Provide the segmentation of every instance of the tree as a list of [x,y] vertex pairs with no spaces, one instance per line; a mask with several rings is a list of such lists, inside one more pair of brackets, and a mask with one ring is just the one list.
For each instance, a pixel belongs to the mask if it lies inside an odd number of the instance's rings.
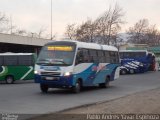
[[123,22],[122,18],[124,15],[122,8],[121,8],[116,4],[113,8],[111,7],[99,17],[97,19],[93,21],[90,19],[83,23],[77,27],[75,28],[74,24],[68,25],[66,30],[66,34],[68,37],[69,38],[77,38],[75,39],[79,41],[90,42],[94,42],[104,44],[108,44],[108,45],[113,43],[117,43],[115,36],[118,37],[117,35],[118,33],[121,29],[121,25],[124,24],[124,20]]
[[44,37],[43,36],[43,35],[46,30],[46,28],[42,27],[41,27],[39,31],[37,33],[37,37],[40,38],[46,38]]
[[0,32],[2,33],[7,31],[8,19],[5,14],[4,14],[0,12]]
[[153,25],[149,27],[146,33],[145,38],[145,43],[151,46],[155,45],[159,45],[159,40],[160,42],[159,35],[160,35],[158,29],[157,30],[156,25]]
[[78,27],[76,32],[77,40],[87,42],[95,42],[96,30],[96,25],[93,21],[92,23],[92,20],[87,20],[86,22],[79,26],[79,29]]
[[159,45],[160,38],[159,37],[159,32],[157,28],[156,29],[156,25],[149,25],[149,21],[146,19],[142,19],[140,20],[132,27],[130,27],[128,31],[127,31],[130,36],[128,39],[128,43],[129,42],[137,44],[148,44],[149,46],[158,45]]
[[[15,34],[17,35],[24,36],[27,34],[26,30],[21,29],[17,29]],[[12,34],[13,34],[13,33],[12,32]]]
[[112,9],[111,5],[108,10],[104,12],[101,16],[96,19],[94,23],[95,24],[96,32],[95,30],[96,37],[96,41],[99,43],[104,44],[108,44],[108,45],[113,43],[117,43],[116,42],[115,36],[118,37],[117,35],[118,33],[121,29],[121,25],[125,23],[122,19],[124,15],[123,9],[118,6],[118,4],[115,4],[115,5]]
[[131,26],[127,32],[130,36],[129,38],[129,42],[135,43],[139,44],[137,43],[144,43],[144,37],[148,29],[149,25],[149,23],[147,19],[143,19],[139,20],[132,28]]
[[111,44],[111,41],[113,44],[115,39],[111,39],[114,38],[111,36],[117,36],[118,33],[121,29],[121,25],[125,23],[122,19],[122,18],[124,15],[123,9],[118,6],[118,4],[115,4],[114,8],[112,10],[112,7],[111,7],[96,21],[101,24],[99,24],[100,26],[100,31],[102,34],[104,44],[109,44],[107,45]]
[[70,40],[76,39],[76,30],[75,25],[77,24],[68,24],[66,28],[65,36],[70,39],[72,39]]

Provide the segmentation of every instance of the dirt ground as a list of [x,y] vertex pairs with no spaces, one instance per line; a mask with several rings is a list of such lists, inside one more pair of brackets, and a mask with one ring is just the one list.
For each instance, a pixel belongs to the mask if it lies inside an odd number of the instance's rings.
[[[138,93],[137,93],[127,96],[113,100],[100,103],[96,103],[92,105],[88,105],[71,109],[69,110],[62,111],[60,112],[47,115],[43,115],[39,117],[31,119],[32,120],[76,120],[95,119],[99,119],[99,116],[91,116],[89,119],[87,114],[160,114],[160,88],[155,89]],[[159,119],[160,119],[160,118],[156,118]]]

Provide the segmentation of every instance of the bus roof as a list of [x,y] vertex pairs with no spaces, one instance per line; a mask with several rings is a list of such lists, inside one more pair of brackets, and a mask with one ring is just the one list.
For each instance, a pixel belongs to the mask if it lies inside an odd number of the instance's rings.
[[9,52],[5,53],[0,53],[0,56],[9,56],[20,55],[18,56],[24,55],[22,56],[27,55],[33,55],[33,53],[14,53]]
[[149,52],[146,50],[121,50],[118,52]]
[[57,42],[62,42],[75,43],[76,44],[78,48],[87,48],[101,50],[115,51],[119,51],[118,50],[116,47],[108,45],[103,45],[95,43],[91,43],[81,42],[73,40],[65,40],[61,41],[57,41],[49,43],[47,44],[51,44]]
[[94,43],[90,43],[80,42],[76,42],[78,47],[81,48],[87,48],[94,49],[103,50],[114,51],[118,51],[118,49],[116,47],[107,45],[103,45]]

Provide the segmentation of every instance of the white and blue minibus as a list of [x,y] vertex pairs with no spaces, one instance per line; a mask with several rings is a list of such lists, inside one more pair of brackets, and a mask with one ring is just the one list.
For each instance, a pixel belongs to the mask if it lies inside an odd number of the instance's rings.
[[36,63],[34,72],[35,74],[35,81],[36,83],[40,83],[40,87],[41,91],[46,93],[47,92],[49,88],[72,88],[72,90],[76,93],[80,92],[80,91],[82,87],[91,86],[95,86],[99,85],[99,86],[104,88],[108,86],[110,81],[112,81],[118,78],[119,76],[119,69],[120,63],[118,49],[115,47],[106,45],[102,45],[93,43],[88,43],[68,40],[64,41],[57,41],[49,43],[43,46],[41,50]]

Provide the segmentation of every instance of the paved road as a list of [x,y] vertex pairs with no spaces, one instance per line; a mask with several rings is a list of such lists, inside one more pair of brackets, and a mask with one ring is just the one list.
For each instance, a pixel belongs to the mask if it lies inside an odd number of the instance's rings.
[[52,90],[47,94],[43,94],[40,92],[39,85],[31,82],[19,82],[15,84],[12,85],[0,84],[0,113],[15,113],[36,114],[40,114],[58,111],[69,108],[85,104],[103,101],[109,100],[125,96],[134,93],[160,87],[160,72],[149,72],[144,74],[130,75],[126,75],[122,76],[117,80],[111,83],[111,87],[107,89],[91,88],[83,91],[79,94],[74,94],[67,90],[63,90],[55,89],[57,90]]

